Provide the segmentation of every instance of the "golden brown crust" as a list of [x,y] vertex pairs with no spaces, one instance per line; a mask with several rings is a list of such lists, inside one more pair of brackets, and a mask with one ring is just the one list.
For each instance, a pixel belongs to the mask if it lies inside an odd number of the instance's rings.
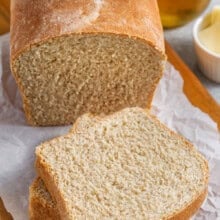
[[[61,193],[56,185],[56,182],[57,178],[54,174],[52,170],[44,161],[40,154],[40,149],[37,149],[36,152],[36,164],[35,162],[36,169],[39,175],[43,180],[46,186],[53,198],[57,203],[57,205],[61,218],[69,220],[68,219],[68,209],[65,203]],[[199,193],[193,200],[182,209],[177,212],[172,214],[172,216],[168,216],[163,219],[176,220],[185,220],[189,218],[196,213],[196,212],[199,208],[203,202],[206,196],[209,176],[209,171],[208,164],[204,157],[201,154],[197,153],[197,157],[199,157],[203,158],[204,164],[201,165],[203,170],[205,174],[204,179],[204,186],[205,186],[204,190]],[[151,115],[149,116],[153,119],[154,119],[158,126],[166,130],[171,134],[184,142],[189,149],[194,150],[195,150],[194,146],[183,137],[179,135],[172,131],[160,122],[155,116]],[[114,114],[103,117],[95,117],[96,120],[103,120],[108,119],[112,117],[116,114],[123,114],[123,110],[121,113],[121,111]],[[80,118],[76,121],[80,122]],[[150,111],[146,110],[145,111],[149,113],[149,112]],[[58,138],[56,138],[52,140],[56,140]],[[50,141],[46,142],[44,143],[46,144]],[[40,146],[42,148],[44,144]]]
[[127,1],[117,0],[113,1],[109,0],[91,0],[77,1],[66,0],[62,1],[58,0],[49,1],[33,0],[11,0],[11,57],[13,59],[24,50],[30,48],[31,45],[44,41],[47,39],[72,33],[80,34],[91,33],[95,34],[104,33],[132,36],[146,41],[156,48],[163,54],[165,50],[164,47],[163,32],[160,20],[158,7],[156,0],[138,0],[140,1],[133,0]]
[[39,219],[48,220],[60,220],[60,216],[57,208],[55,204],[50,203],[36,192],[37,190],[36,188],[40,186],[39,181],[41,181],[40,178],[37,178],[31,186],[29,192],[30,193],[29,200],[29,216],[31,220],[41,220]]
[[29,214],[30,220],[41,220],[39,219],[48,220],[60,220],[59,213],[57,209],[54,209],[46,204],[43,204],[40,200],[36,199],[32,199],[29,204]]
[[180,212],[176,213],[171,217],[168,217],[168,220],[186,220],[191,218],[189,217],[192,217],[198,210],[201,206],[205,199],[207,194],[207,187],[196,199],[191,202],[193,203],[191,203],[182,210]]

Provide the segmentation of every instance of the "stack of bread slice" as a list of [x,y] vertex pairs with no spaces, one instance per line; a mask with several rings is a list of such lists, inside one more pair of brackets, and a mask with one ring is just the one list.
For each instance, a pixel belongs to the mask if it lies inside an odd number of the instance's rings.
[[30,187],[30,219],[63,219],[67,220],[82,219],[188,219],[198,210],[205,198],[207,192],[208,178],[208,165],[206,160],[195,148],[192,144],[179,135],[174,133],[164,126],[146,110],[134,106],[134,108],[126,108],[109,116],[101,118],[85,115],[79,118],[69,133],[44,143],[36,148],[36,169],[39,176]]

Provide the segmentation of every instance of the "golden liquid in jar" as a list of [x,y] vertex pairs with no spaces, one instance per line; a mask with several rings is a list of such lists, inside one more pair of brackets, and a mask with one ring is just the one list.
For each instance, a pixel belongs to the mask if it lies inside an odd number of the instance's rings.
[[0,34],[3,34],[9,31],[10,29],[10,0],[0,0]]
[[192,20],[200,14],[208,5],[210,1],[211,0],[175,0],[177,1],[171,0],[158,0],[158,7],[159,5],[160,14],[162,22],[164,28],[170,28],[179,26],[183,25]]

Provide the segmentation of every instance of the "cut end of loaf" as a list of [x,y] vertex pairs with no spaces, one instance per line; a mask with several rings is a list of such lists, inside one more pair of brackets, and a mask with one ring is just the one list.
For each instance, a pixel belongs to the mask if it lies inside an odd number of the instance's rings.
[[23,52],[12,63],[12,69],[21,91],[24,103],[25,112],[30,123],[36,125],[56,125],[73,123],[79,115],[88,112],[98,114],[102,113],[107,114],[112,113],[125,107],[139,106],[144,108],[150,105],[155,88],[161,76],[164,63],[164,56],[144,40],[135,39],[131,37],[109,34],[89,34],[85,35],[75,34],[68,36],[63,36],[58,38],[50,39],[40,44],[33,45],[30,49]]
[[[168,219],[185,211],[185,215],[188,218],[196,211],[203,200],[207,186],[208,172],[208,168],[206,160],[198,153],[192,145],[183,138],[173,133],[169,130],[153,117],[148,114],[143,110],[138,108],[130,108],[105,118],[96,123],[91,127],[87,129],[87,133],[68,135],[48,142],[37,148],[37,169],[46,184],[48,189],[59,203],[58,207],[64,218],[69,219],[87,218],[96,219],[104,218],[139,219]],[[186,207],[195,207],[184,211]]]

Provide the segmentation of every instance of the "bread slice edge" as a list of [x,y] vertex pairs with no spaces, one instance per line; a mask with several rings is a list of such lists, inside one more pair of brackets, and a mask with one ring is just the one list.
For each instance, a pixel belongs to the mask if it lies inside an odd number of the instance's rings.
[[[57,203],[58,209],[61,214],[61,217],[65,219],[71,220],[75,217],[68,213],[68,209],[62,196],[56,185],[56,179],[57,179],[56,175],[51,175],[53,169],[49,165],[45,163],[41,157],[40,153],[40,149],[37,149],[36,152],[36,164],[35,162],[36,169],[39,175],[43,180],[46,186],[52,197]],[[187,219],[194,215],[203,202],[207,194],[208,180],[209,179],[208,164],[205,158],[197,151],[196,156],[203,158],[204,164],[203,168],[205,175],[204,179],[205,185],[204,189],[196,196],[184,207],[176,212],[170,215],[165,217],[165,219]],[[168,128],[159,121],[155,116],[151,115],[147,109],[142,110],[148,113],[152,119],[154,119],[158,126],[166,130],[172,134],[183,141],[187,145],[185,146],[193,150],[195,150],[194,146],[188,141],[183,137],[175,133]],[[95,118],[99,120],[105,120],[115,116],[115,115],[119,115],[123,113],[123,110],[110,115],[103,117],[95,117]],[[75,122],[79,124],[81,117]],[[89,117],[93,117],[90,113]],[[41,147],[45,147],[42,144]]]

